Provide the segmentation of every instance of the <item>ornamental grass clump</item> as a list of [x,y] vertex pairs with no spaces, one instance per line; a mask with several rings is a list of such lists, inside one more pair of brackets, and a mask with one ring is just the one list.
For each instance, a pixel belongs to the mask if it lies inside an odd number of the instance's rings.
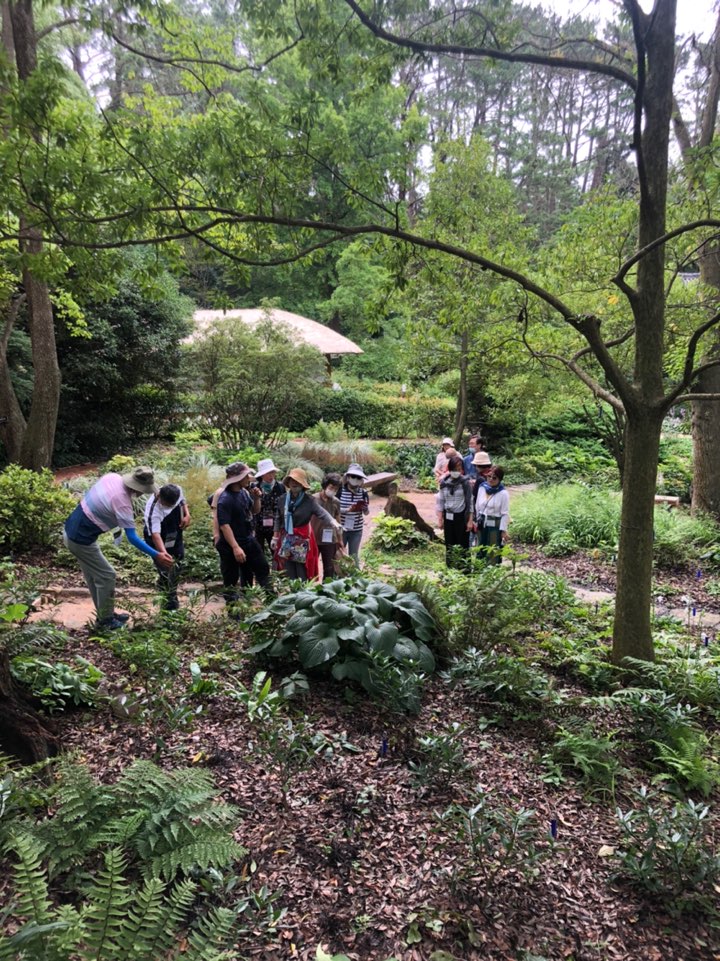
[[305,671],[330,672],[335,679],[355,681],[370,694],[394,709],[416,711],[419,707],[419,692],[423,679],[435,670],[435,658],[429,646],[436,634],[435,623],[417,594],[399,592],[394,586],[354,576],[337,580],[281,597],[246,622],[256,641],[249,650],[271,659],[298,660]]

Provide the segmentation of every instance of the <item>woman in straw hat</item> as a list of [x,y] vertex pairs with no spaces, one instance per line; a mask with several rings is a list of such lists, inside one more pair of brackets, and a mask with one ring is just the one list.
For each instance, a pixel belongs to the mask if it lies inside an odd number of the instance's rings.
[[287,490],[285,497],[280,500],[276,513],[272,546],[284,563],[287,576],[294,579],[307,580],[317,577],[319,550],[310,522],[312,516],[319,518],[324,527],[339,528],[338,522],[309,494],[310,486],[306,472],[299,468],[292,468],[282,482]]
[[116,613],[114,609],[116,572],[103,554],[98,543],[100,534],[117,528],[116,540],[121,539],[123,529],[129,542],[140,551],[147,554],[163,569],[172,569],[173,557],[165,550],[159,551],[147,544],[139,537],[135,527],[133,500],[143,494],[156,494],[157,490],[152,469],[141,466],[126,474],[109,473],[100,478],[85,495],[65,522],[63,537],[65,546],[77,559],[92,598],[97,618],[95,627],[99,629],[115,630],[123,627],[129,618],[128,614]]

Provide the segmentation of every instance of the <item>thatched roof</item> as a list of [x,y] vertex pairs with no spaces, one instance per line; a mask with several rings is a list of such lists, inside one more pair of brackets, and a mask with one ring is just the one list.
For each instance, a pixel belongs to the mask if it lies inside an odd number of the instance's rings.
[[265,319],[284,325],[301,340],[317,349],[325,355],[362,354],[363,350],[350,340],[327,327],[308,318],[281,309],[258,309],[210,310],[197,310],[193,316],[195,331],[186,339],[189,343],[200,337],[219,321],[236,320],[253,327]]

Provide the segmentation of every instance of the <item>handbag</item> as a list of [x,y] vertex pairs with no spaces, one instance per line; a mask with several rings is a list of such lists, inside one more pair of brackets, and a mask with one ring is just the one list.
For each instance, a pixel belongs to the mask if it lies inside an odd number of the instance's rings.
[[289,560],[295,563],[302,564],[306,563],[310,545],[309,539],[295,534],[286,534],[283,538],[279,552],[279,556],[286,560]]

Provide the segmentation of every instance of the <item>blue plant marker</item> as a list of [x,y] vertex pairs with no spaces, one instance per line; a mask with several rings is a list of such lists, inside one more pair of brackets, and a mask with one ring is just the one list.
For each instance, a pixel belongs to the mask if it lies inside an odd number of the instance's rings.
[[696,577],[697,579],[701,579],[703,575],[701,569],[698,569],[696,573]]
[[558,834],[558,822],[555,818],[550,821],[550,834],[553,840],[557,840]]
[[381,744],[380,750],[378,755],[383,758],[387,756],[388,746],[388,742],[387,738],[383,738]]
[[703,633],[702,637],[704,646],[708,648],[709,644],[710,637],[708,633]]
[[696,608],[694,605],[692,608],[692,616],[695,617],[696,615]]

